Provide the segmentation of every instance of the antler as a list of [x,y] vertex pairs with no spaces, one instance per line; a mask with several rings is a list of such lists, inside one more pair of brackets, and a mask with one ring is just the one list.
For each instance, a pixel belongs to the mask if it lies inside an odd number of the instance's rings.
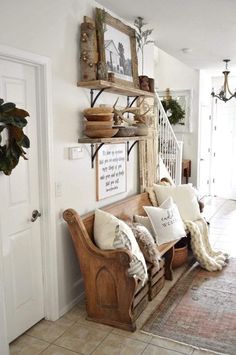
[[[150,110],[149,104],[148,106],[147,104],[148,108],[144,113],[140,114],[140,112],[141,106],[144,100],[144,98],[141,102],[138,107],[132,107],[126,106],[125,108],[121,109],[120,110],[116,109],[116,105],[119,99],[118,97],[114,105],[113,106],[114,113],[122,120],[128,123],[129,124],[133,124],[136,120],[137,118],[137,121],[143,121],[144,123],[144,120],[142,120],[142,116],[143,118]],[[134,114],[134,121],[132,118],[132,120],[128,118],[123,116],[124,113],[129,113]]]
[[119,109],[121,110],[116,109],[116,105],[119,99],[118,97],[114,105],[113,106],[113,110],[115,115],[116,115],[123,121],[127,123],[132,125],[134,122],[133,118],[132,120],[128,118],[123,116],[124,113],[127,112],[128,107],[127,107],[123,109]]

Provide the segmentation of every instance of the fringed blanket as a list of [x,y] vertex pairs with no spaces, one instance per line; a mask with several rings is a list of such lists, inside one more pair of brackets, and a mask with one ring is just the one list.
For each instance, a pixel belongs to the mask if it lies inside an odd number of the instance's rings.
[[196,259],[203,268],[209,271],[214,271],[221,270],[226,265],[226,261],[230,256],[226,253],[222,252],[213,250],[211,246],[209,241],[208,228],[206,221],[202,218],[194,222],[192,221],[184,221],[185,226],[190,233],[191,239],[191,247],[194,255]]
[[[225,266],[229,256],[228,254],[220,251],[213,250],[210,244],[209,239],[208,230],[208,226],[204,218],[202,218],[196,221],[184,221],[186,229],[190,232],[191,240],[191,247],[194,255],[196,259],[202,267],[208,271],[213,271],[222,270],[223,266]],[[152,187],[147,187],[146,190],[148,192],[150,200],[153,206],[158,206],[158,204],[155,193]]]

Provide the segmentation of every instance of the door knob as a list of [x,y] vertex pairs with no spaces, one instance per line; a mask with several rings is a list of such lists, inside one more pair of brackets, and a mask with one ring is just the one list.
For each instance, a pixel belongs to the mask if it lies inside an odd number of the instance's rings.
[[37,218],[41,216],[41,213],[37,210],[33,210],[32,214],[31,221],[34,222],[38,219]]

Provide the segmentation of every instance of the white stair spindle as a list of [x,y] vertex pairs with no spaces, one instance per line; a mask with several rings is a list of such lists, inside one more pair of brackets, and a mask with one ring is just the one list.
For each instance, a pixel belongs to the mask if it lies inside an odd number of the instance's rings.
[[[177,185],[181,183],[182,163],[182,146],[177,140],[175,134],[169,121],[160,99],[156,91],[155,95],[159,113],[159,128],[158,132],[159,152],[160,158],[166,167],[168,173],[173,182]],[[161,166],[161,164],[158,165]]]

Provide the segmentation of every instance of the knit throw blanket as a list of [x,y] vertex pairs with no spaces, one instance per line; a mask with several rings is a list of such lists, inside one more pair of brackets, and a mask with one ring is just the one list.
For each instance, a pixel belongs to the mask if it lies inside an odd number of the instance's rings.
[[208,271],[214,271],[221,270],[226,265],[226,261],[229,257],[228,254],[221,251],[217,251],[213,250],[210,244],[209,240],[208,231],[208,227],[206,222],[203,218],[194,222],[192,221],[184,221],[185,226],[190,233],[191,237],[191,247],[194,255],[196,259],[202,267]]
[[[228,254],[221,251],[217,251],[213,250],[210,244],[209,239],[208,230],[208,226],[205,220],[202,218],[196,221],[184,221],[185,227],[190,233],[191,239],[191,247],[194,255],[196,259],[202,267],[208,271],[213,271],[222,270],[223,266],[225,266],[229,256]],[[156,196],[153,187],[147,187],[146,190],[148,193],[153,206],[158,206]]]

